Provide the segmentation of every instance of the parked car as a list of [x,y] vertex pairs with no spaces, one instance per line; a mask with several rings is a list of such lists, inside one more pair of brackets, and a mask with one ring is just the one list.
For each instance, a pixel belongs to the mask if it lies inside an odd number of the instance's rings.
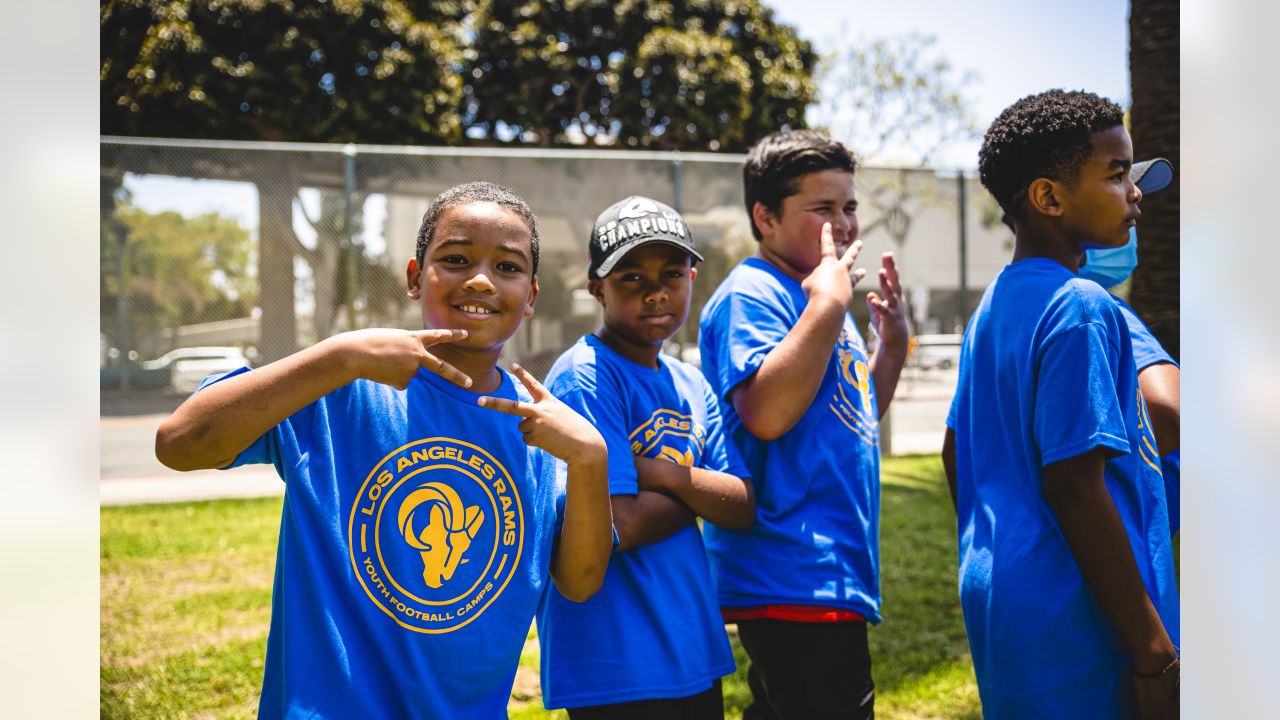
[[170,381],[169,367],[150,368],[131,360],[124,360],[112,365],[100,367],[100,390],[115,390],[122,389],[126,371],[128,375],[129,385],[130,390],[147,390],[164,389],[169,387]]
[[169,385],[173,390],[181,392],[191,392],[196,389],[203,378],[211,374],[227,372],[250,364],[241,349],[234,347],[189,347],[176,349],[151,362],[158,364],[163,363],[169,367],[170,378]]
[[960,352],[963,336],[959,334],[925,334],[912,337],[908,361],[909,365],[922,369],[933,369],[948,370],[959,365]]
[[251,364],[242,351],[235,347],[189,347],[175,349],[156,359],[139,363],[131,360],[100,368],[100,389],[105,390],[122,389],[124,376],[127,370],[130,390],[143,390],[167,389],[188,393],[194,391],[204,377],[211,374],[225,372]]

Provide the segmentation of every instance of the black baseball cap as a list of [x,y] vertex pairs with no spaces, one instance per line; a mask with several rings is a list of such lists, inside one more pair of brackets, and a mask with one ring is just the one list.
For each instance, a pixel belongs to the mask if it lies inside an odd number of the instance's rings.
[[1130,180],[1145,194],[1153,193],[1163,189],[1169,185],[1173,178],[1173,167],[1167,159],[1161,158],[1155,158],[1133,164],[1130,171]]
[[592,230],[589,243],[589,277],[602,278],[608,275],[626,254],[637,247],[652,242],[660,242],[675,246],[691,255],[695,263],[704,259],[695,249],[690,231],[680,214],[669,206],[647,197],[635,195],[626,198],[610,206],[599,215]]

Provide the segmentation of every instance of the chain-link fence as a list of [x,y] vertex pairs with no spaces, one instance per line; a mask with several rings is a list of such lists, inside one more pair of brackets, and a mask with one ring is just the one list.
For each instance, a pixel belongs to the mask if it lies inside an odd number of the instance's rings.
[[[729,269],[755,250],[742,200],[741,155],[596,151],[426,148],[103,138],[101,145],[102,190],[101,287],[102,405],[104,414],[163,412],[176,405],[202,373],[247,360],[260,365],[343,330],[374,326],[420,327],[420,316],[405,296],[405,264],[413,255],[420,218],[430,200],[450,186],[477,179],[505,184],[528,201],[537,216],[542,239],[537,310],[505,347],[502,362],[519,361],[541,377],[559,353],[600,321],[598,306],[586,292],[586,241],[597,213],[630,194],[648,195],[681,210],[706,261],[699,269],[690,318],[667,350],[696,360],[698,311]],[[874,270],[881,251],[896,250],[916,332],[952,332],[967,315],[980,292],[1006,260],[1007,232],[972,178],[940,175],[932,170],[862,168],[857,179],[864,250],[859,264]],[[865,327],[865,302],[852,305]],[[962,242],[969,244],[967,263],[960,263]]]

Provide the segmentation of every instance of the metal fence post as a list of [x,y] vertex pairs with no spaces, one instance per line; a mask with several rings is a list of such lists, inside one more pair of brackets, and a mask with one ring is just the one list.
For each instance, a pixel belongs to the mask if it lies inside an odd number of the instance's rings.
[[343,148],[344,162],[344,225],[343,229],[345,248],[343,261],[346,282],[343,301],[346,310],[348,330],[356,330],[357,326],[354,303],[357,292],[357,246],[355,241],[354,220],[356,212],[356,168],[357,146],[349,143]]
[[677,155],[672,161],[673,202],[671,207],[679,213],[683,213],[682,202],[682,161]]
[[130,308],[128,242],[128,230],[124,223],[116,219],[111,222],[111,230],[118,245],[118,286],[117,309],[117,341],[121,364],[121,391],[131,391],[130,354],[131,349],[130,332]]

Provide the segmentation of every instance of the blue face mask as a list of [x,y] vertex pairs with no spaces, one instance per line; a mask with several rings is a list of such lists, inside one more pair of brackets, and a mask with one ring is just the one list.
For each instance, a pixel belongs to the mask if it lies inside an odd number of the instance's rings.
[[1138,263],[1136,228],[1131,228],[1129,232],[1129,240],[1125,245],[1113,248],[1086,249],[1085,265],[1077,270],[1080,277],[1095,281],[1104,288],[1110,288],[1121,283],[1132,274]]

